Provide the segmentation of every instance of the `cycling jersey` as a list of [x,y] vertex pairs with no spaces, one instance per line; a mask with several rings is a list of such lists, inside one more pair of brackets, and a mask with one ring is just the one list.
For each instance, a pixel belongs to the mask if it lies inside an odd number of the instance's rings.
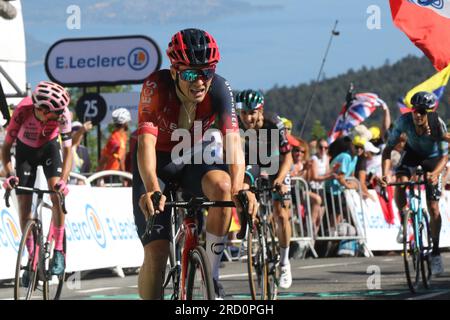
[[34,113],[34,105],[30,97],[26,97],[18,105],[13,114],[7,129],[7,135],[5,141],[8,143],[13,143],[16,138],[30,147],[35,148],[39,148],[48,142],[56,138],[60,132],[62,140],[63,147],[69,147],[72,145],[71,134],[71,116],[70,111],[66,108],[63,114],[56,120],[50,120],[45,123],[37,119]]
[[[175,83],[172,78],[169,70],[160,70],[150,75],[145,81],[142,88],[139,107],[138,136],[142,134],[151,134],[157,137],[156,150],[166,152],[171,151],[174,146],[180,142],[171,140],[172,134],[178,127],[179,114],[182,107],[182,103],[176,93]],[[224,78],[215,73],[210,87],[203,101],[196,105],[195,121],[201,121],[202,125],[202,134],[210,127],[218,116],[218,127],[224,135],[231,132],[239,132],[238,122],[235,111],[233,95],[230,87]],[[194,125],[189,131],[194,134]]]
[[[247,165],[259,165],[263,167],[271,165],[268,163],[264,163],[268,161],[263,159],[262,160],[260,152],[265,151],[266,154],[261,155],[264,157],[271,158],[271,161],[279,161],[279,154],[285,154],[291,151],[292,147],[288,142],[287,131],[280,117],[274,113],[269,112],[265,112],[263,126],[256,131],[257,144],[255,146],[258,150],[253,150],[253,142],[249,139],[245,139],[245,160]],[[272,142],[272,130],[276,130],[278,139],[278,145],[274,145]],[[241,128],[245,128],[243,124],[239,123]],[[256,164],[254,158],[256,155]],[[247,136],[251,138],[251,135]]]
[[[416,132],[412,113],[408,113],[403,115],[395,122],[394,127],[389,136],[387,144],[390,147],[394,147],[398,143],[401,133],[405,132],[407,136],[407,140],[406,145],[417,154],[424,158],[432,158],[447,155],[448,153],[448,143],[444,141],[436,141],[432,136],[424,135],[419,136]],[[442,131],[447,133],[447,128],[444,122],[440,118],[439,121]]]

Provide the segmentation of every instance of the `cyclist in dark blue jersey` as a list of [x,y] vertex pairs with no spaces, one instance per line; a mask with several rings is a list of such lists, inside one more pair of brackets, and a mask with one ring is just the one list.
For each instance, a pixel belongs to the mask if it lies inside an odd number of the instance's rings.
[[[397,182],[407,182],[413,174],[416,167],[420,165],[426,173],[426,177],[430,184],[426,188],[426,195],[431,221],[431,235],[433,243],[432,258],[432,274],[437,275],[443,273],[443,267],[439,249],[439,239],[441,227],[441,218],[439,210],[439,201],[442,191],[442,173],[448,161],[448,143],[445,139],[447,132],[447,128],[444,122],[433,111],[437,104],[434,94],[426,92],[418,92],[411,99],[413,111],[403,115],[395,122],[394,127],[389,137],[386,148],[383,152],[382,162],[383,180],[384,184],[390,183],[391,178],[389,173],[391,166],[390,155],[395,146],[400,140],[400,136],[404,133],[407,138],[402,157],[395,171]],[[405,187],[395,187],[395,198],[396,204],[403,217],[403,211],[407,205]],[[402,230],[400,230],[397,242],[402,242]]]

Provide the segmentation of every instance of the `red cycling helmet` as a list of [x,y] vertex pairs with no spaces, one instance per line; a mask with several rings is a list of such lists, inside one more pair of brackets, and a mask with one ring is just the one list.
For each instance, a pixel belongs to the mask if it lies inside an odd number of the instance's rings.
[[32,100],[34,104],[38,107],[46,109],[54,113],[62,113],[68,106],[70,102],[70,97],[69,93],[65,89],[65,88],[56,83],[45,81],[41,81],[36,87],[32,94]]
[[173,66],[181,65],[190,66],[209,66],[217,64],[220,59],[220,53],[216,42],[210,34],[202,30],[196,29],[185,29],[180,31],[173,36],[166,52]]

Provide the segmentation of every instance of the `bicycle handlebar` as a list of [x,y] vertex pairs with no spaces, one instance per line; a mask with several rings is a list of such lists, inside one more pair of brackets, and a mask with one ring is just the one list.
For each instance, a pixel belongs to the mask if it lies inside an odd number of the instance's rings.
[[[33,193],[42,194],[56,194],[59,198],[63,213],[67,215],[67,211],[65,205],[65,198],[63,194],[61,192],[52,190],[44,190],[36,188],[32,188],[15,185],[14,187],[13,185],[13,189],[24,191],[28,191]],[[6,205],[9,209],[10,205],[9,200],[12,189],[9,189],[5,191],[4,199]]]
[[[165,203],[165,207],[172,208],[176,207],[189,209],[194,210],[202,208],[215,207],[235,207],[234,201],[210,201],[203,197],[194,197],[187,201],[173,201]],[[150,236],[154,224],[155,218],[155,214],[153,214],[147,219],[146,224],[145,232],[141,237],[143,240],[146,236]],[[151,197],[154,209],[158,207],[162,195],[161,192],[154,192]],[[246,207],[243,202],[244,200],[242,194],[247,198],[244,191],[242,190],[238,193],[238,198],[242,205],[244,212],[243,216],[248,216],[248,204]],[[160,213],[159,210],[155,210],[155,213]]]

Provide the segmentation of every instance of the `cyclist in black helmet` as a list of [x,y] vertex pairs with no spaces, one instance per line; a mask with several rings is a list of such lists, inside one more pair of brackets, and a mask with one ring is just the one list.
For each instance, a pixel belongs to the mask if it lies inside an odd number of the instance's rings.
[[[399,140],[402,133],[406,133],[407,139],[403,155],[398,166],[395,171],[397,182],[407,182],[411,177],[415,168],[420,165],[426,173],[427,178],[430,183],[426,188],[426,195],[431,221],[431,235],[433,243],[432,258],[432,274],[437,275],[443,273],[443,267],[439,249],[439,239],[441,227],[441,218],[439,210],[439,201],[442,191],[442,173],[448,161],[448,143],[444,139],[447,132],[447,127],[434,111],[437,105],[437,100],[433,93],[422,91],[413,95],[411,102],[413,108],[412,112],[404,114],[396,121],[388,140],[387,145],[383,152],[382,163],[383,179],[384,183],[388,183],[392,180],[389,175],[391,164],[390,155],[392,150]],[[404,187],[395,187],[395,201],[403,217],[403,211],[407,206]],[[401,228],[397,237],[399,243],[403,242]]]

